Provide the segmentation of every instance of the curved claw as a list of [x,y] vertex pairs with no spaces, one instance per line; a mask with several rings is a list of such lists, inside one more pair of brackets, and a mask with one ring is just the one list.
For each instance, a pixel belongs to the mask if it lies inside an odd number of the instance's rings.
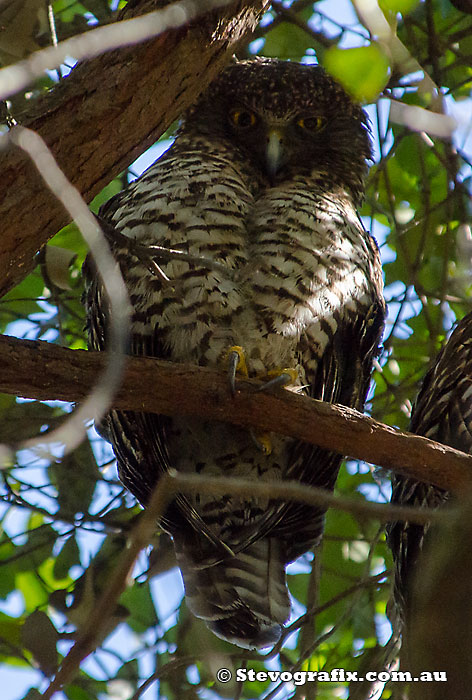
[[239,361],[239,354],[235,351],[231,351],[228,356],[228,378],[231,394],[234,397],[236,393],[236,388],[235,384],[236,378],[236,374]]
[[291,368],[287,368],[282,370],[271,370],[268,374],[268,376],[272,377],[254,391],[259,392],[278,387],[283,387],[295,383],[298,377],[298,373],[297,370]]
[[249,376],[243,348],[240,346],[232,346],[227,350],[228,372],[228,378],[231,394],[234,397],[236,393],[236,375],[239,374],[245,377]]

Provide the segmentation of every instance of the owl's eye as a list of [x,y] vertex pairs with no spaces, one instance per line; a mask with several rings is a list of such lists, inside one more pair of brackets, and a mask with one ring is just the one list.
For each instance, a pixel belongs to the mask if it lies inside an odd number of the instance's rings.
[[244,130],[248,129],[254,126],[257,122],[257,118],[255,114],[249,110],[243,109],[235,109],[230,112],[229,117],[232,125],[239,129]]
[[322,130],[325,126],[327,121],[325,117],[319,116],[313,117],[301,118],[297,119],[297,126],[305,130],[313,132],[318,132]]

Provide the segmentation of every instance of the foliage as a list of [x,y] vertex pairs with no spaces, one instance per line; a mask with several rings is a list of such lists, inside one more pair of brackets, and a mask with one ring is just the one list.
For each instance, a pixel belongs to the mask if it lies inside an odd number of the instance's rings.
[[[372,17],[357,15],[349,0],[275,1],[248,45],[241,48],[241,56],[259,54],[322,63],[360,99],[369,102],[376,152],[363,211],[365,223],[377,236],[383,257],[389,318],[370,408],[374,418],[405,428],[418,384],[453,323],[470,309],[470,187],[471,183],[470,94],[472,75],[472,18],[445,0],[384,0],[380,3],[389,33],[375,31]],[[345,683],[320,683],[317,688],[248,680],[239,691],[234,683],[217,683],[214,672],[218,667],[315,671],[380,668],[378,652],[389,636],[386,607],[389,594],[388,571],[391,564],[381,528],[373,521],[361,521],[333,509],[328,516],[325,540],[315,559],[309,554],[289,569],[295,616],[318,608],[306,626],[289,637],[280,653],[262,655],[242,653],[213,636],[186,611],[170,542],[161,534],[143,555],[95,653],[62,693],[71,700],[150,697],[152,693],[164,698],[261,698],[316,697],[325,700],[354,693]],[[90,429],[89,439],[73,453],[51,462],[23,449],[17,455],[17,463],[2,473],[0,559],[0,663],[15,674],[16,697],[35,698],[59,665],[91,605],[107,584],[139,509],[117,480],[110,448]],[[58,233],[50,245],[74,254],[39,254],[37,269],[0,301],[0,331],[78,348],[85,347],[80,270],[87,250],[73,223]],[[64,404],[24,401],[0,395],[2,441],[12,444],[55,427],[72,408]],[[115,19],[117,2],[58,0],[52,3],[58,40]],[[390,117],[390,100],[407,107],[450,111],[460,123],[451,140],[415,131],[415,117],[401,122]],[[348,463],[337,484],[338,493],[384,501],[389,499],[388,480],[365,465]],[[64,67],[13,99],[8,108],[13,117],[66,72]],[[51,27],[34,21],[31,28],[34,49],[51,42]],[[111,183],[92,205],[94,210],[122,187],[127,175]],[[5,64],[20,57],[5,53],[0,42],[0,60]],[[439,89],[438,95],[426,87],[422,70]],[[393,689],[388,685],[381,697],[389,698]]]

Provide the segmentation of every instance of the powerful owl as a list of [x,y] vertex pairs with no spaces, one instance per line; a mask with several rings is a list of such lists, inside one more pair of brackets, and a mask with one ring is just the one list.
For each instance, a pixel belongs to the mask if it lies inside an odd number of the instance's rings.
[[[237,373],[262,380],[291,368],[291,391],[362,410],[385,316],[377,245],[364,229],[356,209],[362,197],[371,149],[366,115],[320,67],[266,59],[238,62],[227,67],[184,117],[173,146],[138,179],[103,206],[101,217],[122,236],[113,248],[128,289],[133,311],[129,353],[222,369],[234,366]],[[190,609],[219,636],[243,647],[259,648],[276,642],[291,610],[284,572],[287,564],[320,542],[325,509],[292,502],[234,496],[229,491],[224,497],[179,495],[166,512],[161,526],[172,535]],[[160,475],[170,468],[205,475],[225,475],[261,481],[289,479],[333,490],[341,459],[339,455],[277,434],[277,415],[273,416],[274,433],[269,435],[197,417],[172,417],[112,410],[105,421],[104,433],[115,450],[120,478],[144,506]],[[107,306],[99,279],[90,263],[86,264],[89,347],[104,349]],[[160,274],[132,247],[157,245],[174,251],[166,262],[159,258]]]
[[[410,422],[410,431],[466,452],[472,454],[472,311],[460,321],[425,377],[413,409]],[[395,631],[398,635],[408,623],[411,613],[411,589],[429,527],[402,521],[390,523],[387,529],[387,539],[393,555],[395,566],[394,591],[394,602],[392,621]],[[434,509],[446,503],[449,498],[449,493],[435,486],[395,474],[392,478],[392,503]]]

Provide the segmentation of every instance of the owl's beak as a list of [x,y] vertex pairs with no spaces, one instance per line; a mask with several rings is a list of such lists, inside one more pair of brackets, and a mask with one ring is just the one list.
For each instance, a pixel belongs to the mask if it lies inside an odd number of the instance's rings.
[[272,127],[268,131],[267,135],[266,158],[267,173],[272,179],[276,174],[284,162],[284,149],[283,145],[284,139],[284,134],[281,128]]

